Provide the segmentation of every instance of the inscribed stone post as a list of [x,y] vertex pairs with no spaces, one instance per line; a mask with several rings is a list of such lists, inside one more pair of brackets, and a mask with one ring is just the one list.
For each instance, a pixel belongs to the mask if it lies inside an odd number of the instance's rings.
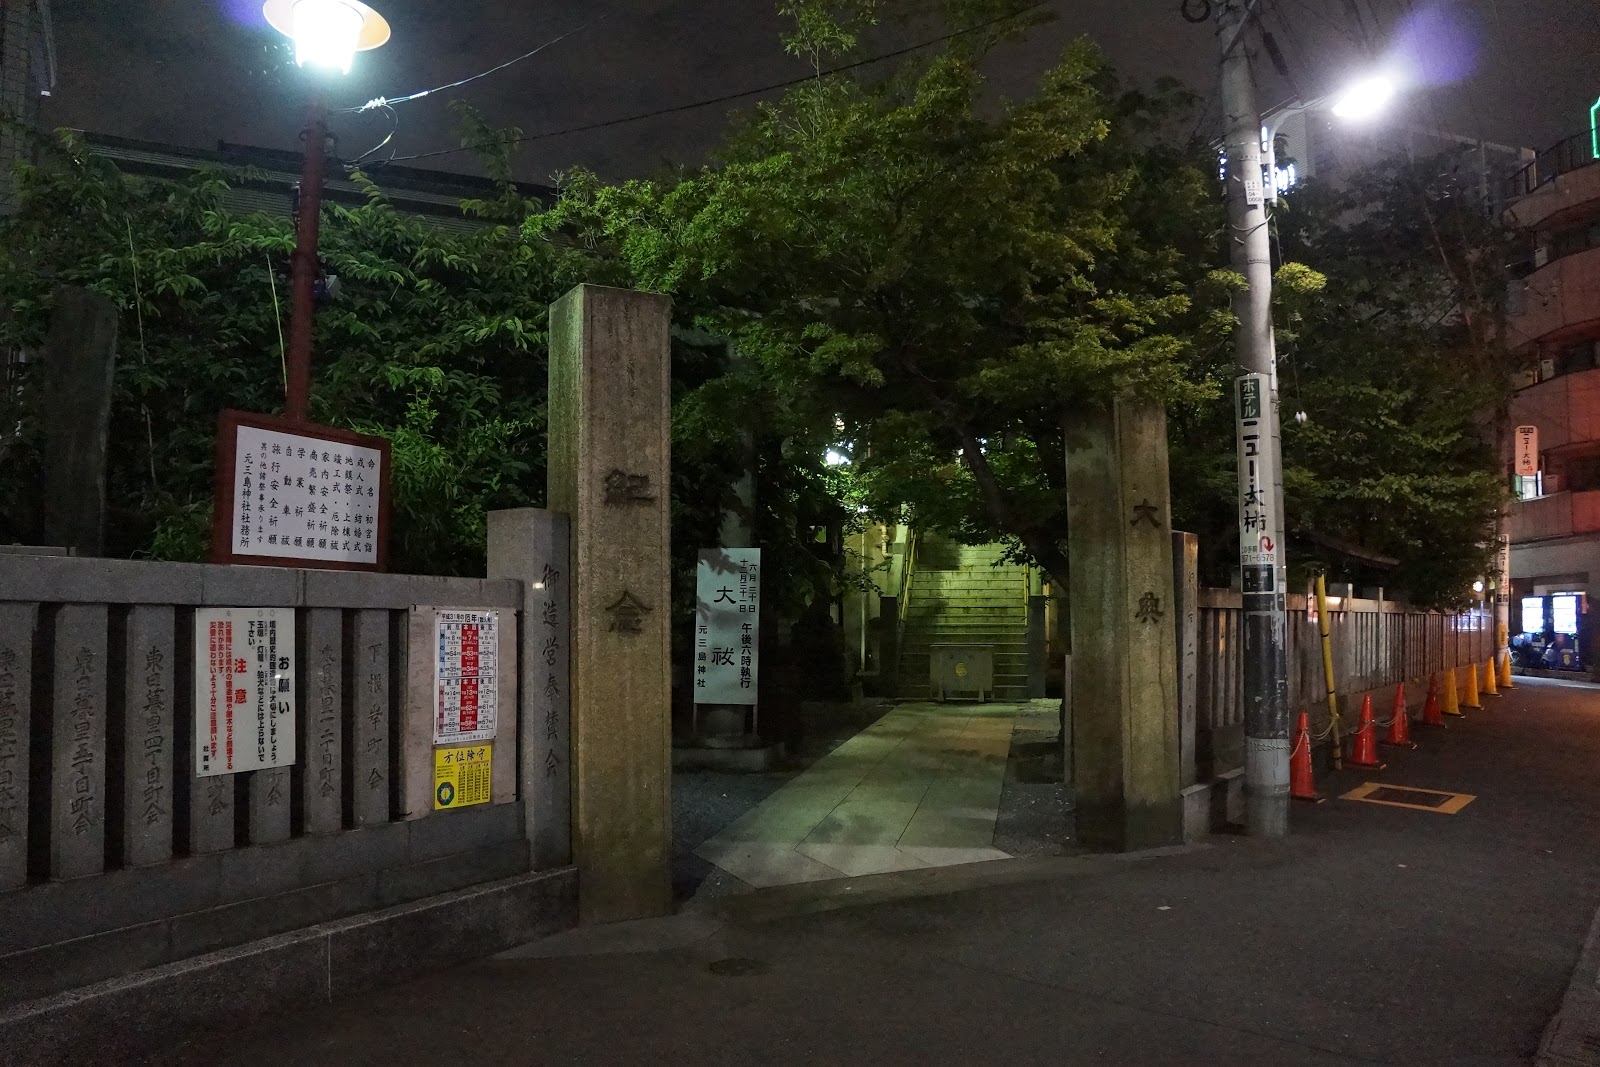
[[105,605],[69,604],[61,607],[56,617],[54,657],[49,865],[51,878],[64,880],[103,872],[105,855],[105,797],[107,654],[108,609]]
[[1157,846],[1181,841],[1177,664],[1173,625],[1174,593],[1165,413],[1157,407],[1119,402],[1108,409],[1080,409],[1066,422],[1069,513],[1070,598],[1073,658],[1074,769],[1078,838],[1092,847],[1119,850]]
[[122,824],[122,859],[127,867],[161,864],[171,859],[174,803],[173,758],[175,743],[174,664],[176,657],[174,609],[168,606],[142,605],[131,608],[127,621],[124,666],[124,714]]
[[305,835],[331,834],[343,830],[343,731],[342,727],[343,689],[343,615],[338,609],[314,608],[304,612],[304,662],[308,665],[302,679],[299,758],[294,774],[298,781],[300,813]]
[[549,413],[549,508],[571,517],[572,723],[574,858],[579,870],[580,919],[592,923],[663,915],[670,912],[670,659],[669,509],[670,301],[663,296],[583,284],[554,304],[551,311]]
[[390,719],[391,648],[388,612],[379,608],[356,611],[351,626],[352,634],[348,681],[353,709],[345,739],[349,747],[350,778],[346,781],[350,819],[355,828],[387,822],[390,814],[389,749]]
[[0,892],[20,887],[26,883],[28,851],[28,824],[33,642],[38,610],[34,603],[0,603]]
[[571,863],[570,655],[572,651],[570,573],[570,525],[567,515],[528,507],[489,513],[487,577],[519,579],[525,589],[520,651],[522,729],[519,740],[519,792],[523,799],[533,869],[546,869]]

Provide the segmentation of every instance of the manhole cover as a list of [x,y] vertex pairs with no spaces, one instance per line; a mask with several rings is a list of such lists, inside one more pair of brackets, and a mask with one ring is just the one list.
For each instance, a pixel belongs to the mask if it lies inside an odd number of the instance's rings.
[[767,965],[761,961],[744,958],[727,958],[712,962],[707,966],[710,972],[717,975],[737,977],[764,974],[768,969]]
[[1454,794],[1415,789],[1381,786],[1367,795],[1366,799],[1396,803],[1412,804],[1433,807],[1439,807],[1453,799]]
[[1469,794],[1367,782],[1343,795],[1341,799],[1454,815],[1476,798]]

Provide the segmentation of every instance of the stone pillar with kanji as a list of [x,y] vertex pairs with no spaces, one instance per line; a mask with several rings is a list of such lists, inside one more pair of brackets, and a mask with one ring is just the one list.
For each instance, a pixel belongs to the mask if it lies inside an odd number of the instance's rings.
[[1065,421],[1069,507],[1069,589],[1072,641],[1072,751],[1077,840],[1091,848],[1129,850],[1181,842],[1179,695],[1173,617],[1175,609],[1166,418],[1159,405],[1121,401],[1105,407],[1076,409]]
[[660,295],[581,284],[551,306],[548,417],[548,508],[569,516],[570,704],[573,860],[579,870],[580,921],[598,923],[664,915],[671,911],[670,824],[670,300]]

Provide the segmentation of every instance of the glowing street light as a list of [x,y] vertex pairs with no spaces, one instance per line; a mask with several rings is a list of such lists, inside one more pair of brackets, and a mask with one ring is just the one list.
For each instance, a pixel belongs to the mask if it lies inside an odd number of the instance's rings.
[[390,26],[380,14],[359,0],[269,0],[263,7],[268,23],[295,43],[297,65],[328,68],[348,74],[356,52],[376,48],[387,42],[390,36]]
[[1381,112],[1395,95],[1396,87],[1393,81],[1385,75],[1376,75],[1359,80],[1337,95],[1331,110],[1336,117],[1349,121],[1359,121],[1367,119]]
[[1293,115],[1327,109],[1339,119],[1349,122],[1365,121],[1381,113],[1398,91],[1394,81],[1386,75],[1372,75],[1352,83],[1340,91],[1317,97],[1309,101],[1296,100],[1262,115],[1261,140],[1264,167],[1273,199],[1295,184],[1296,177],[1292,164],[1280,175],[1276,162],[1276,141],[1279,128]]
[[[318,245],[328,108],[320,85],[313,85],[304,137],[303,167],[297,202],[297,233],[293,261],[293,298],[286,366],[285,418],[299,424],[307,420],[311,362],[312,329],[319,269]],[[266,0],[262,10],[269,24],[294,42],[297,65],[348,74],[356,52],[377,48],[390,40],[390,27],[380,14],[359,0]]]

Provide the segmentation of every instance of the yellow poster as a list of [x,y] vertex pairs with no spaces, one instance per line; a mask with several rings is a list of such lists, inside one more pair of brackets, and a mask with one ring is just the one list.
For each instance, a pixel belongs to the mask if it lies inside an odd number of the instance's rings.
[[492,743],[435,749],[435,779],[434,810],[451,809],[490,802],[491,797],[491,771]]

